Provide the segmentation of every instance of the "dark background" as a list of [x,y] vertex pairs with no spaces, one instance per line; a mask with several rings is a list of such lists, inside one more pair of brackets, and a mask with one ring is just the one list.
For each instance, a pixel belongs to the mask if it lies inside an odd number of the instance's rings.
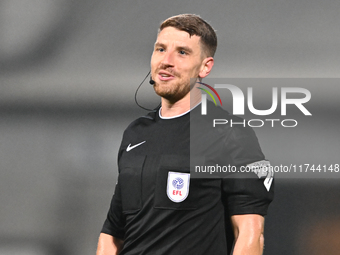
[[[182,13],[196,13],[211,23],[217,32],[219,42],[214,70],[209,77],[234,79],[234,85],[259,86],[254,98],[259,101],[268,99],[268,88],[276,86],[305,87],[311,91],[312,98],[307,107],[314,115],[307,118],[293,112],[289,118],[301,119],[301,125],[293,129],[273,128],[256,129],[263,151],[273,164],[339,164],[339,135],[338,83],[340,60],[339,1],[277,1],[264,0],[226,1],[221,0],[201,1],[148,1],[34,0],[30,1],[2,0],[0,6],[0,255],[14,255],[95,254],[97,239],[109,205],[117,175],[116,156],[123,131],[132,120],[145,113],[134,104],[134,91],[150,69],[149,63],[159,23],[170,16]],[[332,175],[332,179],[318,178],[276,178],[276,196],[266,220],[266,245],[264,254],[287,255],[339,254],[340,219],[338,175]],[[155,107],[159,100],[147,83],[140,91],[139,100],[146,107]],[[262,79],[262,87],[256,79]]]

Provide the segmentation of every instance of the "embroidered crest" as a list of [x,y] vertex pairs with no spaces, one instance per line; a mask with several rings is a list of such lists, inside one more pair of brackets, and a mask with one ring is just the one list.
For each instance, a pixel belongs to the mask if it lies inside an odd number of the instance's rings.
[[189,193],[190,175],[189,173],[168,172],[167,189],[167,195],[171,201],[178,203],[184,201],[187,197]]

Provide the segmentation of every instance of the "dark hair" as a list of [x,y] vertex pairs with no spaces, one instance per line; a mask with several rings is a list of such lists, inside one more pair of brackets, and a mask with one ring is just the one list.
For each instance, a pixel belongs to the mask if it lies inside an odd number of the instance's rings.
[[187,32],[191,36],[195,35],[200,37],[200,40],[203,47],[203,50],[208,57],[213,57],[215,53],[217,46],[217,37],[215,32],[213,28],[205,21],[199,16],[194,14],[181,14],[169,18],[162,22],[159,29],[159,32],[163,30],[164,28],[169,27],[173,27],[179,30]]

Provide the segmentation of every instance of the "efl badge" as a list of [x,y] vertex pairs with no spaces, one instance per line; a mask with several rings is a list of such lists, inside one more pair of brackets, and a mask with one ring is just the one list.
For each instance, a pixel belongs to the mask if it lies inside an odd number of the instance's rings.
[[168,171],[167,191],[167,195],[171,201],[178,203],[184,201],[187,197],[189,193],[190,176],[191,175],[187,173],[169,172]]

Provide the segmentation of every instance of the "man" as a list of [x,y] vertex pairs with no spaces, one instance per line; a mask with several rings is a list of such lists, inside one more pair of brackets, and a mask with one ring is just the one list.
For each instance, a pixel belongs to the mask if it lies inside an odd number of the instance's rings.
[[[210,25],[196,15],[185,14],[169,18],[161,24],[151,60],[151,72],[155,91],[161,98],[161,107],[134,122],[125,130],[118,157],[119,175],[111,205],[98,242],[97,255],[111,255],[115,254],[134,255],[148,254],[155,255],[198,255],[202,254],[215,255],[228,254],[226,224],[231,221],[235,238],[233,255],[262,255],[264,243],[263,235],[264,227],[264,217],[272,197],[272,186],[269,193],[264,187],[263,180],[257,177],[248,179],[215,178],[211,179],[190,178],[190,114],[194,115],[201,100],[201,94],[197,82],[209,74],[214,64],[214,55],[217,44],[216,34]],[[265,159],[252,130],[237,128],[229,128],[212,136],[218,140],[225,141],[217,151],[221,158],[227,158],[229,162],[240,166]]]

